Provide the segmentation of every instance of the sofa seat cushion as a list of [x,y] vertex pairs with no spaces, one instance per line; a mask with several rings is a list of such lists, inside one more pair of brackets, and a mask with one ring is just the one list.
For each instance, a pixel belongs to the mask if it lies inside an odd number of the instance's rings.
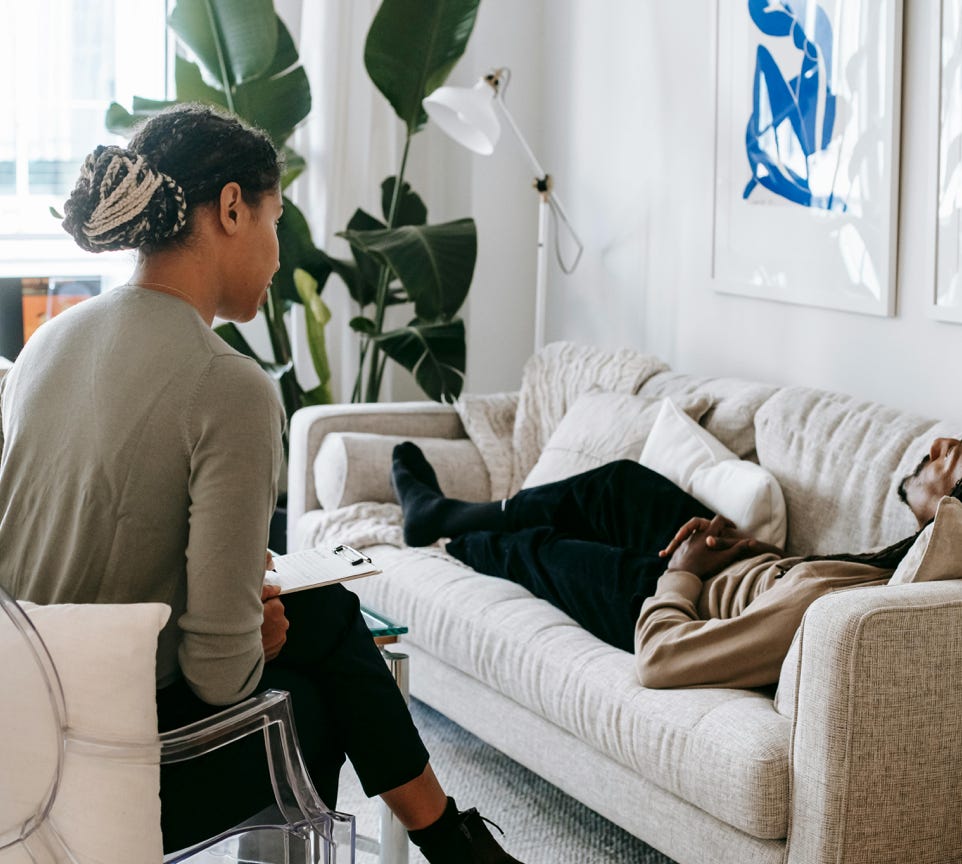
[[[600,642],[559,610],[513,583],[476,573],[440,551],[376,546],[366,550],[385,573],[374,579],[358,580],[348,585],[361,596],[362,603],[410,627],[407,640],[572,733],[606,755],[725,822],[761,839],[782,839],[787,833],[790,723],[774,711],[770,697],[746,690],[648,690],[636,683],[633,656]],[[417,690],[417,666],[411,668],[413,690]]]

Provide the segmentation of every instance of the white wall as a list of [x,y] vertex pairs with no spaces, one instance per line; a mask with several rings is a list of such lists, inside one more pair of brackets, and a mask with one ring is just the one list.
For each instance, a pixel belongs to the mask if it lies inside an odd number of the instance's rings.
[[[799,383],[847,392],[920,413],[962,420],[957,369],[962,368],[962,325],[937,322],[926,317],[934,279],[935,123],[932,95],[937,84],[937,59],[930,50],[930,34],[939,21],[937,0],[906,0],[904,21],[901,168],[897,314],[887,319],[718,294],[710,280],[714,127],[713,0],[551,0],[547,2],[484,0],[470,48],[451,80],[466,84],[491,65],[511,65],[514,76],[507,102],[549,172],[587,246],[583,260],[574,276],[564,276],[553,265],[549,279],[548,339],[570,339],[609,347],[630,346],[662,355],[677,369],[704,375],[734,375],[781,383]],[[458,193],[449,205],[459,216],[470,211],[478,221],[481,254],[469,304],[469,391],[516,388],[532,336],[536,199],[528,190],[524,161],[506,139],[493,157],[448,156],[447,168]]]

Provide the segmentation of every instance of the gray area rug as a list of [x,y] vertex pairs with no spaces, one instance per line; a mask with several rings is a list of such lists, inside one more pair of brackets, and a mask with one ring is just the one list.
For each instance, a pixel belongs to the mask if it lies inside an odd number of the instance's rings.
[[[671,860],[589,809],[422,703],[411,699],[411,712],[432,757],[432,764],[444,787],[457,801],[461,809],[475,807],[504,830],[503,847],[525,864],[672,864]],[[338,809],[356,815],[358,835],[377,836],[379,821],[377,799],[369,801],[364,795],[349,764],[342,770]],[[412,844],[410,848],[410,864],[422,864],[426,861]],[[358,864],[375,861],[376,856],[358,851]]]

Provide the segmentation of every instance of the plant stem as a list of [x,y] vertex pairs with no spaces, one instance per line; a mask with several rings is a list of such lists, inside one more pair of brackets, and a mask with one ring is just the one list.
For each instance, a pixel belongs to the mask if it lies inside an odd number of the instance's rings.
[[[369,344],[370,352],[367,387],[365,401],[370,402],[378,402],[384,364],[377,343],[372,339]],[[396,176],[388,218],[388,228],[394,229],[404,180],[411,140],[411,131],[406,133],[400,168]],[[390,270],[386,264],[381,264],[377,289],[375,313],[375,335],[380,335],[383,330],[388,285],[390,278]],[[359,377],[363,370],[359,369]]]
[[232,114],[236,114],[232,89],[233,84],[229,77],[223,50],[223,38],[210,0],[205,0],[205,7],[210,25],[214,38],[223,89],[225,94],[228,109]]
[[[292,362],[292,353],[283,313],[283,305],[273,285],[268,292],[268,301],[264,309],[267,320],[269,334],[275,362],[284,365]],[[289,418],[301,405],[299,389],[293,367],[280,377],[279,383],[287,415]]]
[[[362,390],[362,380],[364,365],[367,353],[367,347],[369,343],[369,337],[359,333],[358,344],[358,369],[352,393],[351,402],[354,403],[360,402]],[[364,311],[360,308],[359,312]]]

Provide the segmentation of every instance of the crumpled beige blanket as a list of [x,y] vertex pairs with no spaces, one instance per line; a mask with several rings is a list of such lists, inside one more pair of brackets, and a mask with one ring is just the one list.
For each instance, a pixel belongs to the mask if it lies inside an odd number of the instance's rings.
[[381,544],[403,547],[402,518],[400,505],[394,503],[360,502],[318,514],[317,520],[305,534],[302,540],[305,548],[326,544],[345,544],[358,549]]
[[[478,448],[489,472],[492,500],[509,497],[517,492],[570,405],[582,394],[592,388],[621,393],[635,394],[650,376],[669,368],[659,359],[627,348],[613,351],[567,342],[556,342],[548,345],[528,360],[524,367],[520,392],[477,396],[463,396],[455,405],[468,436]],[[403,546],[399,505],[362,502],[321,514],[316,524],[304,539],[309,546],[334,541],[359,548],[380,543]]]

